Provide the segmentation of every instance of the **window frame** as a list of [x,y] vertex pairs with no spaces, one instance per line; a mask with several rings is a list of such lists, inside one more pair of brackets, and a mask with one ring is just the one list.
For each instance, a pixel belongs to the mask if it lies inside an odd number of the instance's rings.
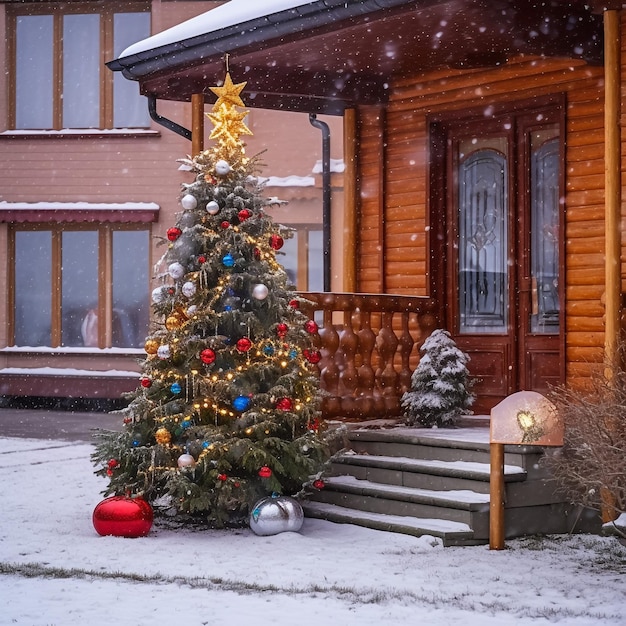
[[[8,315],[7,323],[8,345],[16,346],[15,340],[16,322],[15,317],[16,295],[16,232],[51,231],[51,294],[50,345],[46,347],[63,349],[70,346],[62,346],[62,236],[65,231],[96,231],[98,238],[98,252],[97,283],[98,304],[97,308],[98,322],[98,344],[94,351],[113,347],[113,234],[120,231],[146,231],[148,235],[148,252],[146,282],[146,297],[149,298],[151,257],[152,252],[151,247],[152,230],[148,223],[57,222],[53,223],[41,222],[37,223],[10,223],[8,231]],[[121,349],[137,349],[143,346],[120,346]],[[148,298],[145,306],[150,307]]]
[[[152,30],[152,21],[151,4],[148,0],[133,0],[129,2],[109,2],[101,0],[84,2],[30,2],[8,5],[7,10],[7,45],[9,76],[7,88],[8,100],[8,129],[25,133],[31,132],[59,131],[69,127],[63,125],[62,91],[63,87],[62,20],[66,14],[99,14],[101,19],[100,42],[100,60],[102,69],[100,76],[99,129],[82,128],[73,130],[89,132],[115,129],[114,122],[114,96],[113,91],[114,73],[106,70],[105,62],[113,58],[113,28],[114,14],[147,12],[150,16],[150,34]],[[16,129],[17,110],[16,105],[17,92],[16,77],[17,50],[16,33],[16,21],[19,16],[53,15],[53,64],[52,129]],[[137,127],[137,131],[146,130],[149,126]]]

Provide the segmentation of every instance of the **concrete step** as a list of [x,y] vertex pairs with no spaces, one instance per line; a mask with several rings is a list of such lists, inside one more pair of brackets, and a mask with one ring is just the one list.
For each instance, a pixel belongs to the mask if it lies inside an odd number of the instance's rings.
[[[332,461],[330,468],[331,475],[351,475],[358,479],[387,484],[438,491],[455,490],[467,490],[485,494],[489,492],[490,467],[488,463],[456,461],[425,460],[406,457],[356,454],[348,451],[335,457]],[[520,467],[505,465],[505,482],[524,481],[527,473]]]
[[338,523],[348,523],[373,529],[406,534],[416,536],[428,535],[440,538],[445,546],[462,545],[474,545],[485,544],[484,540],[476,540],[472,531],[467,524],[436,519],[420,519],[412,517],[391,515],[353,510],[331,504],[306,501],[302,503],[305,514],[310,517],[318,518]]
[[488,538],[489,512],[489,495],[470,491],[436,491],[383,484],[357,479],[352,476],[328,477],[325,481],[325,488],[315,493],[313,499],[317,502],[336,505],[359,511],[429,519],[433,518],[467,524],[477,537]]
[[[379,456],[398,456],[428,460],[480,462],[490,464],[490,454],[489,431],[485,428],[451,429],[433,429],[395,428],[382,430],[351,430],[347,436],[351,448],[354,452]],[[505,446],[505,464],[522,467],[530,477],[539,477],[546,476],[546,470],[538,463],[544,452],[543,448],[532,446],[510,446]]]

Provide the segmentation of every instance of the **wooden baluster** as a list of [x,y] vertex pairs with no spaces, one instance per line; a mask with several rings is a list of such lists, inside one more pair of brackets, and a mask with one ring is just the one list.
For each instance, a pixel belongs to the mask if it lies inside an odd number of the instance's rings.
[[353,327],[353,310],[352,299],[348,296],[341,296],[338,301],[338,308],[343,309],[343,329],[340,334],[340,339],[339,350],[342,354],[344,360],[342,370],[340,373],[340,389],[342,397],[342,412],[347,416],[354,416],[356,413],[355,392],[358,385],[358,374],[355,365],[355,355],[358,345],[358,337],[355,333]]
[[339,336],[333,324],[334,299],[331,293],[323,298],[323,325],[319,330],[322,358],[320,373],[321,388],[329,395],[325,398],[324,405],[327,413],[326,417],[338,417],[341,413],[341,399],[339,393],[339,368],[337,364],[339,341]]
[[376,387],[375,374],[372,364],[372,355],[375,347],[376,337],[371,327],[371,312],[363,309],[361,298],[357,303],[360,309],[360,330],[358,331],[359,345],[359,354],[361,363],[357,371],[358,375],[358,385],[356,390],[357,400],[357,406],[361,415],[366,416],[374,415],[374,396],[377,392]]
[[398,375],[394,368],[393,362],[398,344],[398,340],[392,327],[393,319],[393,312],[387,311],[382,313],[381,322],[381,328],[378,335],[377,342],[378,352],[381,360],[380,373],[378,377],[382,390],[385,401],[385,411],[387,415],[390,412],[399,411],[399,402],[397,396],[397,385]]
[[401,311],[401,327],[402,331],[399,342],[399,347],[401,366],[398,382],[399,386],[398,391],[400,398],[403,393],[410,389],[411,385],[411,379],[412,371],[410,367],[410,360],[411,352],[415,343],[410,331],[409,324],[410,318],[409,311]]

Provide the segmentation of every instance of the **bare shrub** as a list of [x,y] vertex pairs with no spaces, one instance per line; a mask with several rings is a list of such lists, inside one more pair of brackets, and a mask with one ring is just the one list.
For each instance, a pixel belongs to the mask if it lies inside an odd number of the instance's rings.
[[545,458],[545,462],[554,475],[561,491],[573,503],[601,511],[605,522],[615,520],[626,508],[626,372],[623,365],[626,352],[621,345],[614,363],[607,364],[605,374],[600,372],[593,376],[590,387],[585,390],[576,390],[565,387],[556,390],[550,395],[565,426],[563,447]]

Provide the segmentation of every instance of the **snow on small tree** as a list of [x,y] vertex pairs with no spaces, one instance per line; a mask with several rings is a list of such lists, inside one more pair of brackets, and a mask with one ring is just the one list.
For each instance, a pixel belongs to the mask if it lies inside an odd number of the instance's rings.
[[458,348],[448,331],[438,329],[433,332],[420,349],[421,359],[411,378],[411,389],[402,396],[401,403],[409,425],[421,425],[427,427],[443,426],[450,427],[460,415],[471,413],[470,408],[476,398],[471,392],[471,382],[467,365],[470,359],[468,355]]

